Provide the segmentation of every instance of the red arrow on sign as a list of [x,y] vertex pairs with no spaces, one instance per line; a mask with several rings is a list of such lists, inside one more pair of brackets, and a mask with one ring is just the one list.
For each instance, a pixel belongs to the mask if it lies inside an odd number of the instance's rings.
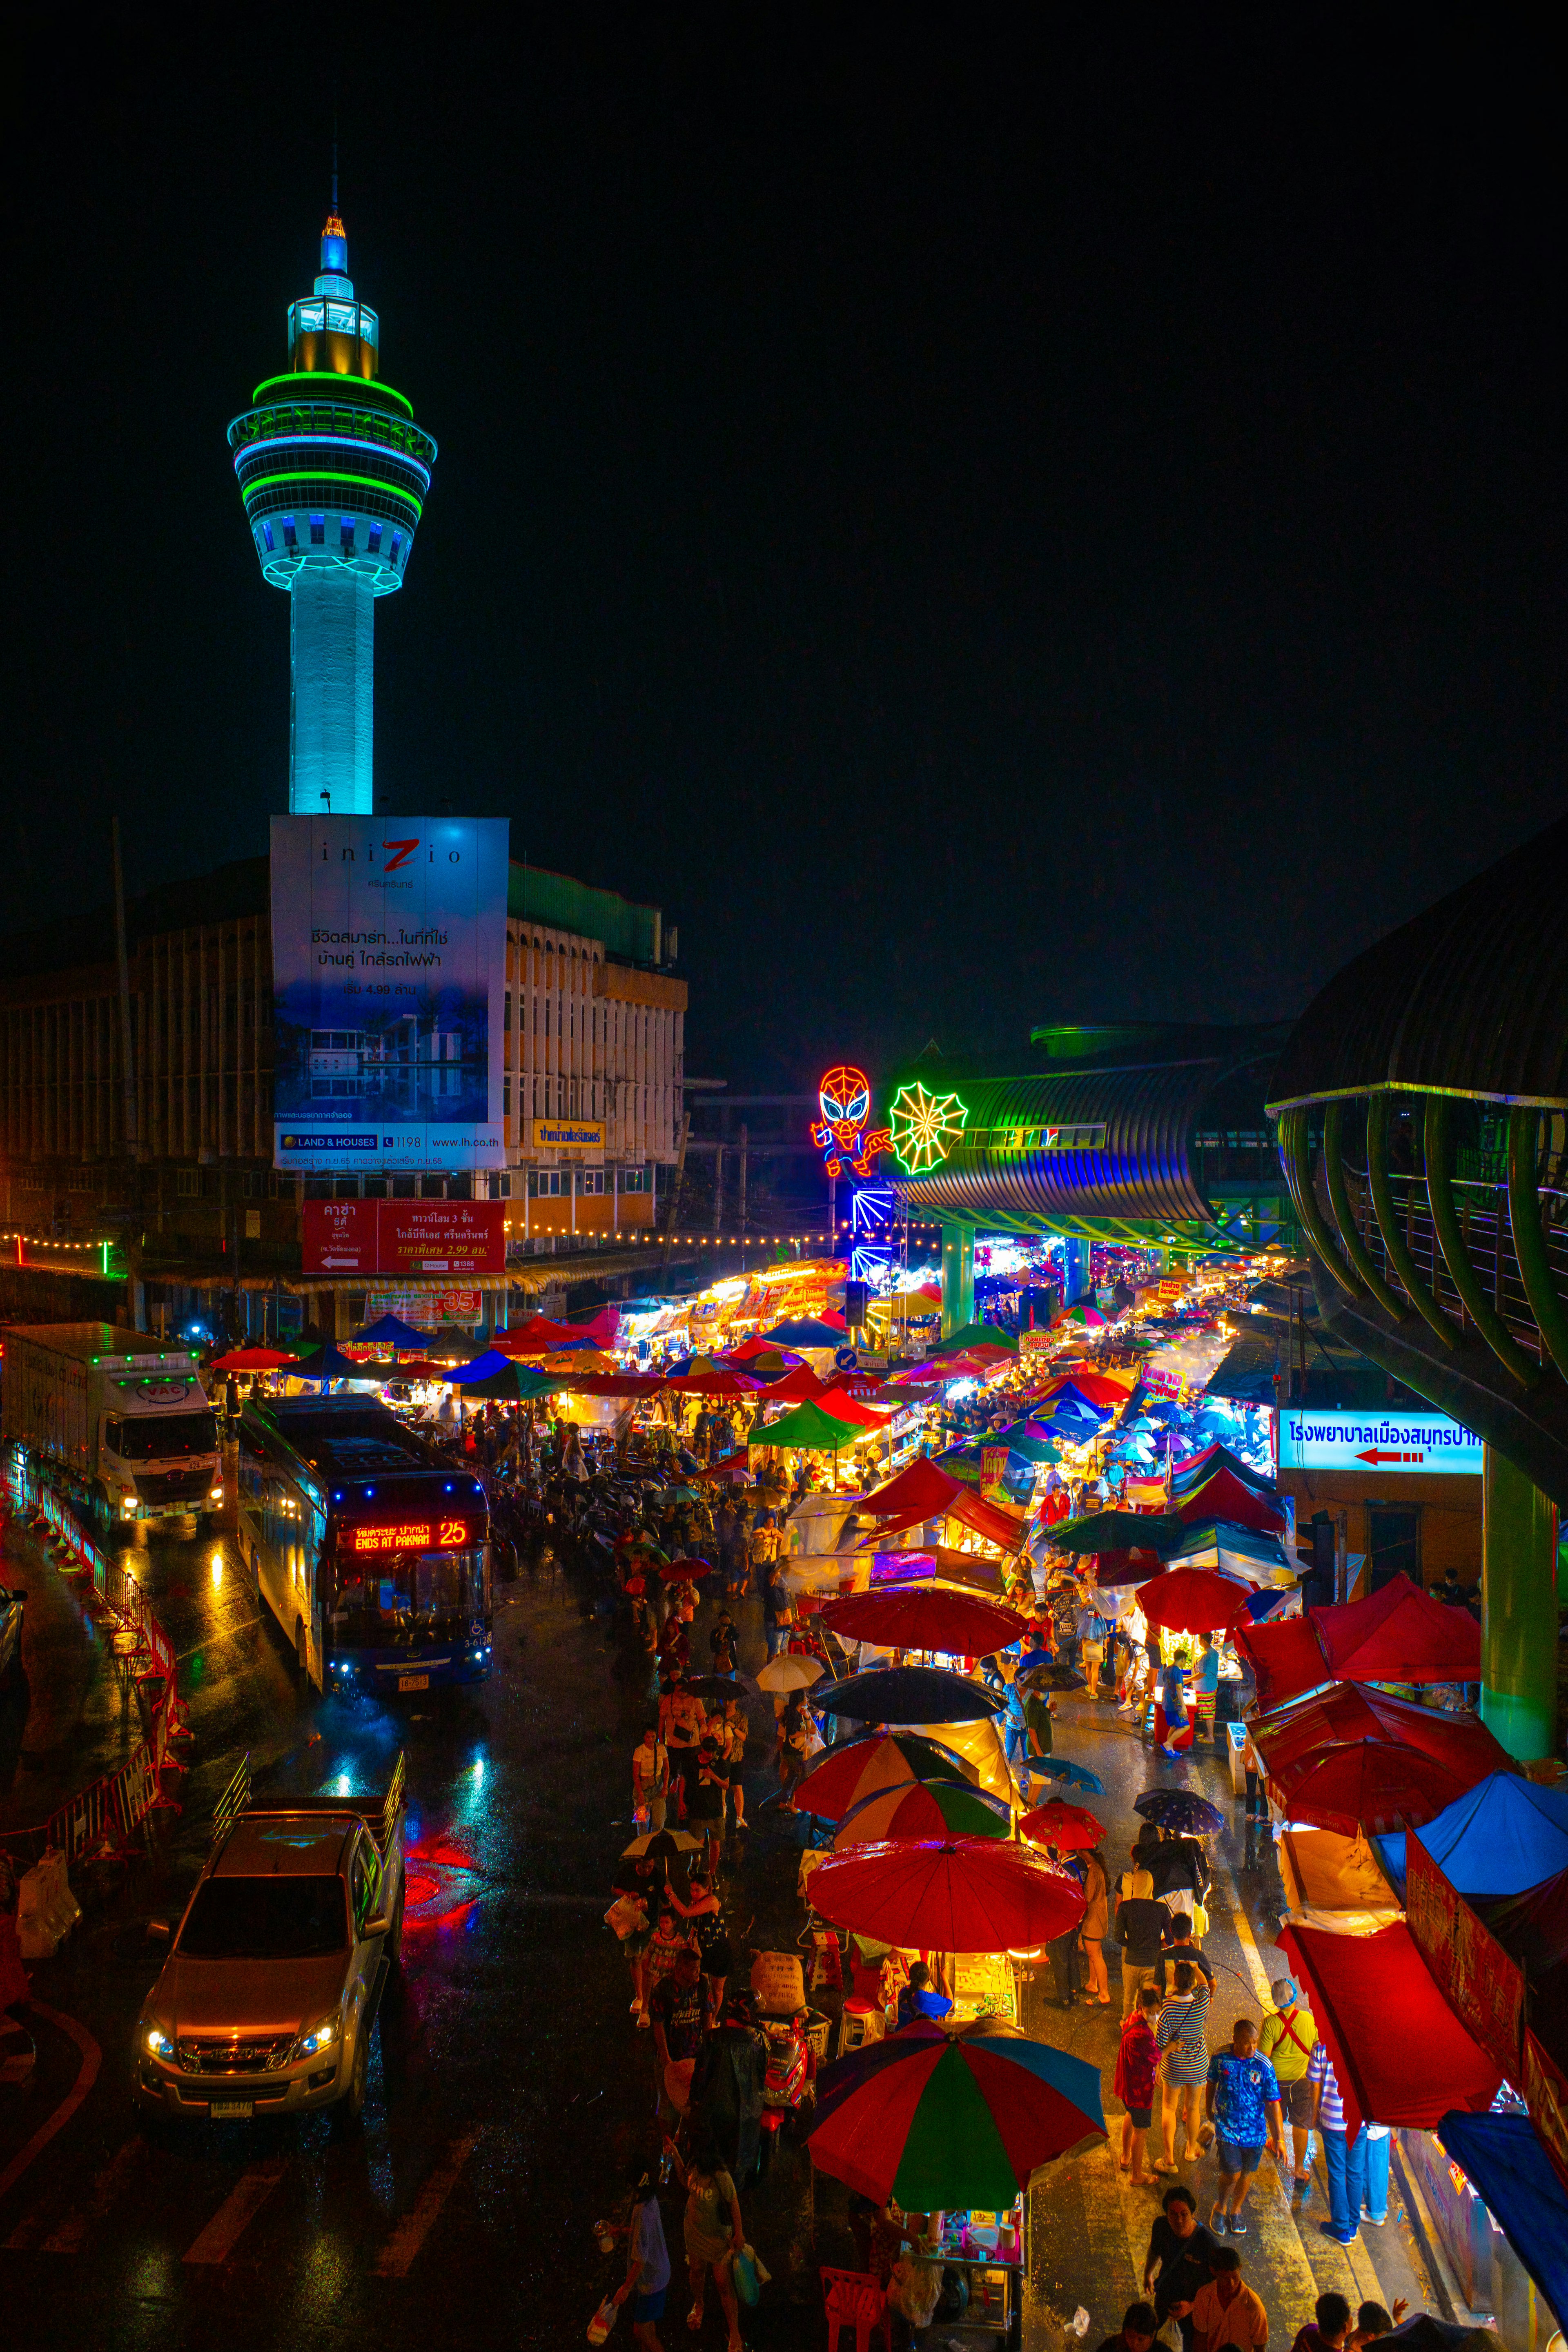
[[1424,1452],[1394,1452],[1373,1450],[1363,1451],[1356,1458],[1373,1465],[1398,1463],[1420,1463],[1424,1461]]

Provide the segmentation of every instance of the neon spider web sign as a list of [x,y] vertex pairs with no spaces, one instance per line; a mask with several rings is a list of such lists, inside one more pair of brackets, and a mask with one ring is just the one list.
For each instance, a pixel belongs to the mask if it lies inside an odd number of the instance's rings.
[[930,1095],[921,1083],[902,1087],[889,1109],[893,1151],[909,1174],[920,1175],[946,1159],[955,1142],[961,1139],[968,1111],[956,1094]]

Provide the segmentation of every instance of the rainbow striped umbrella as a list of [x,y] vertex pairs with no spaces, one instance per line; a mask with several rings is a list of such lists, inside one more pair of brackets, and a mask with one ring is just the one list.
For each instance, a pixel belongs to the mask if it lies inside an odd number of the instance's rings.
[[956,2031],[920,2019],[885,2041],[869,2044],[826,2069],[808,2137],[814,2164],[881,2205],[893,2199],[907,2211],[1009,2208],[1037,2167],[1106,2137],[1098,2067],[1026,2037],[1007,2021],[984,2016]]
[[1011,1808],[964,1780],[919,1780],[874,1791],[858,1801],[845,1818],[833,1841],[835,1851],[886,1838],[937,1838],[955,1833],[1005,1839],[1011,1832]]

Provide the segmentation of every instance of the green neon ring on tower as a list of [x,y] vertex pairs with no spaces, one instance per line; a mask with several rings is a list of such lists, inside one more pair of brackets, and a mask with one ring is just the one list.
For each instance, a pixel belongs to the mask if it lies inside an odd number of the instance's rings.
[[242,499],[247,502],[252,492],[266,488],[294,483],[333,482],[366,488],[401,499],[413,508],[416,518],[422,516],[422,504],[414,495],[389,483],[346,473],[313,468],[306,468],[300,471],[261,477],[242,486]]
[[[379,377],[369,379],[340,375],[334,371],[294,371],[265,380],[254,387],[251,397],[254,405],[262,405],[262,394],[277,385],[304,383],[316,387],[318,399],[323,395],[323,387],[345,384],[366,384],[376,391],[384,392],[405,410],[410,420],[414,419],[413,404],[406,397]],[[346,396],[352,402],[353,394]]]

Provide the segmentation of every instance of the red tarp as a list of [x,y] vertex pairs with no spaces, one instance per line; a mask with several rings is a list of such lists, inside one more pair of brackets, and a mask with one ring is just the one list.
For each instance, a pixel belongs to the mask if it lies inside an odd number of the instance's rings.
[[1163,1572],[1164,1564],[1155,1552],[1140,1549],[1115,1549],[1089,1556],[1095,1583],[1102,1589],[1124,1585],[1140,1585],[1152,1580]]
[[1427,1753],[1388,1739],[1362,1738],[1303,1754],[1268,1776],[1288,1820],[1331,1830],[1346,1836],[1388,1834],[1428,1822],[1488,1774],[1485,1767],[1458,1762],[1441,1762]]
[[716,1370],[706,1373],[680,1375],[668,1379],[664,1383],[670,1391],[732,1401],[754,1398],[763,1394],[763,1383],[745,1374],[728,1370]]
[[1475,1779],[1517,1768],[1480,1719],[1468,1712],[1454,1714],[1420,1706],[1354,1683],[1337,1683],[1329,1689],[1266,1716],[1253,1727],[1253,1741],[1272,1777],[1303,1756],[1346,1742],[1369,1738],[1395,1741],[1419,1750],[1452,1769],[1473,1769]]
[[[817,1401],[824,1393],[827,1385],[804,1362],[767,1386],[760,1401],[795,1403]],[[743,1351],[738,1351],[732,1361],[740,1364],[743,1360]]]
[[542,1316],[535,1316],[521,1325],[510,1328],[494,1337],[491,1344],[496,1350],[508,1355],[542,1354],[578,1345],[585,1336],[583,1328],[556,1322]]
[[1305,1616],[1252,1623],[1241,1619],[1233,1629],[1233,1641],[1253,1664],[1259,1710],[1268,1713],[1333,1679],[1312,1622],[1315,1612]]
[[659,1376],[649,1374],[597,1374],[571,1379],[570,1384],[574,1393],[605,1398],[644,1399],[658,1393],[666,1384]]
[[1204,1481],[1206,1476],[1224,1469],[1258,1493],[1271,1498],[1277,1497],[1277,1490],[1269,1478],[1253,1470],[1221,1443],[1215,1440],[1199,1452],[1185,1458],[1177,1466],[1173,1480],[1173,1492],[1186,1492]]
[[1480,1680],[1480,1627],[1466,1610],[1449,1607],[1427,1595],[1401,1571],[1377,1591],[1361,1601],[1310,1611],[1333,1675],[1344,1679],[1415,1683],[1474,1682]]
[[[822,1411],[839,1420],[867,1430],[880,1432],[886,1430],[889,1416],[872,1411],[850,1395],[841,1384],[825,1390],[815,1401]],[[778,1391],[771,1390],[768,1393],[770,1400]]]
[[1282,1507],[1223,1467],[1197,1486],[1171,1496],[1171,1507],[1188,1526],[1211,1519],[1239,1525],[1257,1531],[1279,1535],[1285,1530],[1286,1519]]
[[984,1499],[967,1489],[961,1489],[959,1495],[949,1507],[949,1514],[974,1533],[1009,1550],[1018,1549],[1025,1536],[1025,1523],[1022,1518]]
[[937,1468],[930,1459],[922,1455],[884,1486],[872,1490],[864,1499],[864,1506],[880,1518],[921,1519],[934,1517],[949,1509],[954,1496],[965,1491],[961,1482]]
[[1364,1937],[1295,1926],[1283,1930],[1279,1942],[1304,1983],[1315,2020],[1326,2042],[1346,2109],[1347,2130],[1353,2138],[1363,2121],[1431,2130],[1451,2108],[1485,2112],[1502,2080],[1500,2073],[1458,2020],[1427,1969],[1407,1927],[1400,1922]]

